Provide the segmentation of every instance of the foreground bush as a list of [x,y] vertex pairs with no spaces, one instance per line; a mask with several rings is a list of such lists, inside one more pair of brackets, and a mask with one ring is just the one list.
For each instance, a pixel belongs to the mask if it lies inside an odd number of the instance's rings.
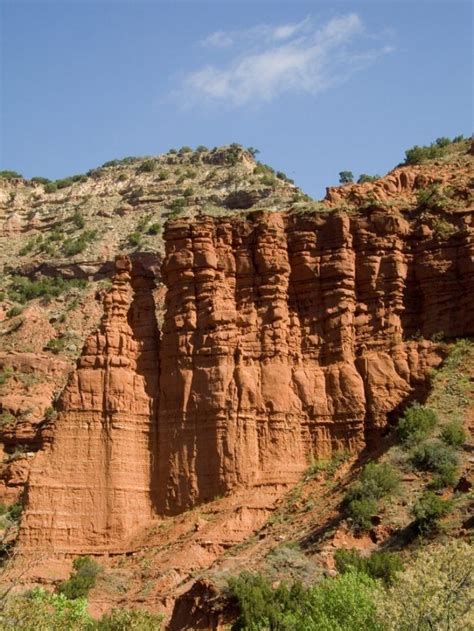
[[110,614],[106,614],[92,627],[98,631],[159,631],[163,617],[160,615],[153,614],[146,611],[115,609]]
[[387,585],[394,583],[397,573],[403,570],[403,566],[400,559],[396,554],[383,552],[374,552],[370,557],[362,557],[359,551],[355,549],[338,549],[334,555],[337,571],[343,574],[351,571],[362,572],[375,579],[380,579]]
[[384,628],[376,621],[376,611],[373,596],[377,586],[376,582],[365,574],[350,572],[335,578],[327,578],[314,587],[306,588],[297,582],[289,586],[283,584],[274,589],[261,575],[254,575],[247,572],[230,580],[229,585],[231,593],[237,601],[241,614],[231,629],[236,630],[263,631],[269,630],[294,631],[380,631]]
[[85,629],[92,629],[92,620],[87,611],[87,600],[83,598],[70,600],[63,594],[55,594],[38,589],[24,595],[12,598],[0,609],[0,629],[7,631],[23,630],[28,631],[81,631]]
[[445,544],[424,549],[409,568],[399,575],[393,587],[377,592],[375,596],[380,618],[386,631],[466,631],[473,628],[472,619],[474,564],[474,549],[465,542],[455,540]]
[[415,403],[406,410],[397,427],[397,432],[400,439],[403,443],[410,445],[416,444],[428,437],[436,425],[438,420],[435,411]]
[[40,588],[21,595],[12,597],[0,606],[0,630],[6,631],[159,631],[161,627],[162,616],[143,611],[120,609],[115,609],[110,613],[105,615],[98,621],[93,620],[87,610],[87,600],[83,597],[69,600],[65,594],[57,594],[45,591]]

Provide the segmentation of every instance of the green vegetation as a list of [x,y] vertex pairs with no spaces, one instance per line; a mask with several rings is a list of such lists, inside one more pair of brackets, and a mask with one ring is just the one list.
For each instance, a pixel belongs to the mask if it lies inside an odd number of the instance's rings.
[[61,583],[58,591],[69,599],[74,599],[86,597],[90,589],[95,585],[98,574],[101,570],[101,566],[89,556],[83,556],[75,559],[73,563],[73,572],[68,580]]
[[16,305],[7,310],[6,317],[9,318],[15,317],[19,315],[23,312],[23,307]]
[[43,177],[39,176],[34,176],[36,177],[32,177],[31,180],[32,182],[39,183],[45,185],[51,182],[52,181],[48,178]]
[[154,171],[156,167],[156,163],[154,159],[149,159],[142,162],[142,163],[137,169],[137,173],[149,173]]
[[419,146],[417,145],[405,151],[405,156],[406,156],[404,164],[409,165],[419,164],[427,160],[436,159],[444,156],[451,147],[452,144],[458,143],[464,140],[463,135],[455,137],[452,141],[446,137],[439,138],[429,145],[425,146]]
[[397,434],[402,443],[409,445],[416,445],[429,436],[434,429],[438,422],[436,412],[432,409],[423,406],[418,403],[413,403],[405,412],[399,422],[397,428]]
[[5,410],[0,414],[0,427],[3,427],[11,424],[15,422],[16,420],[15,416],[14,416],[9,412]]
[[95,240],[97,236],[97,230],[84,230],[80,235],[74,238],[69,237],[64,241],[63,246],[63,251],[66,256],[73,256],[83,252],[91,242]]
[[461,447],[467,440],[467,436],[465,431],[461,423],[457,421],[452,421],[443,427],[440,436],[441,440],[447,445],[452,447],[457,448]]
[[169,205],[170,210],[178,211],[182,210],[186,205],[187,203],[185,198],[176,198],[172,200],[172,201]]
[[339,173],[339,183],[342,184],[351,183],[354,181],[354,177],[352,172],[350,171],[342,171],[340,172]]
[[93,628],[99,631],[159,631],[164,616],[150,613],[146,611],[119,609],[113,609],[110,614],[105,614],[96,624]]
[[52,338],[46,343],[45,349],[50,351],[54,354],[58,354],[64,351],[66,343],[66,338],[63,336],[56,338]]
[[194,189],[191,187],[186,187],[188,188],[184,189],[183,194],[184,197],[191,197],[194,193]]
[[87,601],[85,597],[70,599],[63,593],[51,593],[39,588],[20,594],[16,594],[6,600],[0,610],[0,621],[1,629],[5,631],[16,631],[22,629],[26,631],[131,631],[158,631],[161,627],[162,616],[153,614],[143,611],[120,609],[115,609],[110,613],[105,615],[99,620],[93,620],[87,610]]
[[378,175],[375,175],[361,174],[356,182],[360,184],[368,182],[374,182],[379,179],[380,179],[381,176],[377,174]]
[[3,170],[1,171],[0,172],[0,178],[7,179],[11,179],[22,178],[23,176],[19,173],[13,170]]
[[272,175],[266,174],[261,177],[260,181],[263,185],[268,186],[274,187],[275,186],[277,181],[275,177]]
[[332,579],[326,579],[314,587],[306,588],[299,583],[288,584],[283,583],[274,589],[262,575],[245,572],[229,581],[229,593],[239,607],[240,616],[231,629],[238,630],[265,631],[269,630],[342,631],[377,631],[381,628],[376,620],[376,610],[373,596],[377,583],[367,575],[350,572]]
[[237,143],[232,143],[229,147],[227,151],[226,158],[226,163],[231,166],[235,166],[238,162],[241,155],[243,149],[242,146]]
[[435,492],[428,490],[421,497],[412,509],[412,514],[415,519],[415,525],[420,533],[431,533],[439,530],[439,520],[451,512],[454,503],[450,500],[446,500],[436,494]]
[[472,628],[472,577],[474,570],[474,556],[470,545],[461,541],[452,541],[440,546],[431,546],[421,551],[408,568],[403,569],[397,556],[378,552],[365,560],[354,550],[336,552],[336,562],[341,575],[323,580],[314,586],[306,587],[297,582],[274,587],[262,575],[246,572],[229,580],[229,595],[238,607],[239,617],[231,629],[251,631],[405,631],[427,631]]
[[324,473],[326,478],[332,478],[340,466],[346,461],[347,461],[350,455],[348,451],[343,450],[335,452],[329,460],[314,460],[309,466],[305,474],[305,479],[307,480],[312,478],[319,473]]
[[0,370],[0,386],[1,386],[5,385],[13,374],[13,369],[9,366],[4,366],[2,370]]
[[433,480],[432,485],[436,488],[442,488],[446,486],[452,486],[456,484],[458,477],[458,469],[459,463],[458,458],[454,449],[440,441],[432,440],[420,444],[414,451],[411,457],[411,461],[416,468],[420,470],[432,472],[436,474]]
[[358,480],[348,490],[343,501],[346,514],[356,529],[367,530],[371,528],[371,517],[376,513],[378,505],[378,501],[396,491],[399,485],[399,477],[397,471],[387,464],[368,463],[364,468]]
[[431,546],[423,550],[405,571],[398,576],[395,584],[387,590],[377,591],[376,602],[385,631],[448,631],[472,629],[472,577],[474,573],[474,556],[472,547],[464,542],[455,540],[438,546]]
[[361,572],[375,579],[381,579],[387,586],[394,583],[397,573],[403,570],[403,566],[399,556],[393,553],[383,552],[375,552],[368,557],[363,557],[357,549],[337,549],[334,557],[338,573],[346,573],[350,571]]
[[161,231],[161,224],[157,222],[156,222],[149,225],[147,230],[147,234],[150,235],[154,235],[152,236],[159,234]]
[[72,217],[72,221],[77,228],[82,229],[85,227],[85,221],[84,216],[77,209]]
[[51,277],[45,277],[39,280],[31,280],[27,277],[21,276],[13,276],[11,282],[8,292],[11,299],[23,304],[28,301],[37,298],[41,298],[50,299],[58,296],[72,288],[83,288],[87,285],[86,281],[73,279],[67,280],[61,277],[49,278]]
[[142,234],[139,232],[135,231],[129,235],[127,239],[129,244],[135,247],[140,245],[142,238]]

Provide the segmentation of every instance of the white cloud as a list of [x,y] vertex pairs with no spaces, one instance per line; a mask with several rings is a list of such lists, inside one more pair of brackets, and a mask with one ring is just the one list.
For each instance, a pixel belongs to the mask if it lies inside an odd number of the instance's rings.
[[319,28],[312,26],[308,18],[301,22],[271,27],[267,25],[257,26],[245,31],[230,33],[218,30],[203,41],[204,45],[220,48],[234,46],[231,60],[220,66],[210,63],[185,76],[179,97],[187,103],[204,99],[238,106],[260,102],[267,102],[286,92],[317,94],[334,84],[346,79],[354,72],[372,63],[378,58],[392,50],[387,44],[379,49],[363,49],[364,27],[357,14],[349,14],[334,18]]
[[232,46],[233,42],[232,36],[228,34],[223,31],[216,31],[208,36],[202,41],[202,45],[210,47],[223,48],[227,47]]

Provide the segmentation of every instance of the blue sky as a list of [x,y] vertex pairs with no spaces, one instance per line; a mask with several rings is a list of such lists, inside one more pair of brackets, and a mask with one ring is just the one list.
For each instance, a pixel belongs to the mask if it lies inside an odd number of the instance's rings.
[[383,174],[404,158],[404,150],[415,144],[425,144],[439,137],[472,132],[472,6],[470,2],[414,0],[355,2],[243,1],[142,1],[138,0],[52,1],[1,0],[2,54],[0,168],[18,170],[27,177],[42,175],[53,179],[79,173],[117,157],[163,153],[172,147],[239,143],[261,149],[260,159],[285,172],[314,197],[324,196],[325,185],[336,184],[339,170]]

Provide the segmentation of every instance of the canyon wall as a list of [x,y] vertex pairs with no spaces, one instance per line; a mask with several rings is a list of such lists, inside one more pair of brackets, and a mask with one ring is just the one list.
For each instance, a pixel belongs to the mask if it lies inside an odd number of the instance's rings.
[[[374,211],[352,216],[338,213],[296,214],[257,212],[241,217],[169,221],[165,234],[166,254],[161,279],[156,279],[136,260],[119,259],[113,289],[107,296],[101,329],[87,341],[76,370],[62,396],[51,443],[36,456],[28,484],[25,514],[21,525],[20,546],[82,553],[117,549],[155,514],[174,514],[242,486],[292,484],[314,458],[327,457],[340,448],[356,452],[375,442],[395,409],[414,396],[423,397],[431,368],[441,363],[447,348],[433,339],[474,335],[474,242],[469,214],[464,214],[454,235],[440,238],[429,235],[397,213]],[[153,285],[164,282],[164,306],[153,301]],[[165,310],[160,333],[154,310]]]
[[154,496],[157,479],[154,472],[156,452],[156,413],[159,373],[158,365],[159,343],[152,292],[154,279],[137,263],[132,271],[129,259],[119,259],[112,289],[105,297],[103,319],[99,330],[88,338],[77,366],[60,398],[58,414],[51,429],[52,440],[35,458],[27,486],[27,508],[21,523],[20,544],[27,548],[81,553],[119,548],[126,537],[138,528],[142,520],[149,520],[154,512]]

